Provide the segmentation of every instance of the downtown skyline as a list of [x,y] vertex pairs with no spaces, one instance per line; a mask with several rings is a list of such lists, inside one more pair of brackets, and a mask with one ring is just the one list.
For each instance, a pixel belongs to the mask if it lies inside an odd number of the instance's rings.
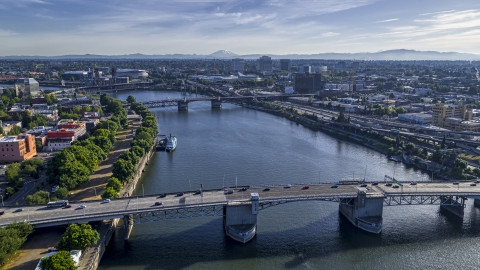
[[397,49],[429,50],[480,54],[480,3],[476,1],[463,1],[457,4],[450,1],[411,1],[348,0],[340,2],[329,0],[308,1],[304,0],[237,1],[203,0],[159,1],[155,0],[133,1],[106,1],[38,0],[3,0],[0,4],[0,37],[2,41],[0,56],[19,55],[33,55],[52,56],[70,54],[91,54],[118,55],[139,53],[146,54],[210,54],[222,48],[240,55],[253,54],[314,54],[330,52],[343,53],[374,52]]

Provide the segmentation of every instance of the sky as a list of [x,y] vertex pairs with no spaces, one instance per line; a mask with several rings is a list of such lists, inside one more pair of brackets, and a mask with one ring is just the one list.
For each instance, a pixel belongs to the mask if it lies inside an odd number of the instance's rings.
[[256,0],[57,0],[0,0],[0,56],[19,55],[35,55],[50,56],[74,54],[89,54],[118,55],[139,53],[146,54],[210,54],[218,50],[228,50],[237,54],[310,54],[332,52],[373,52],[397,49],[429,50],[445,52],[451,51],[480,54],[480,0]]

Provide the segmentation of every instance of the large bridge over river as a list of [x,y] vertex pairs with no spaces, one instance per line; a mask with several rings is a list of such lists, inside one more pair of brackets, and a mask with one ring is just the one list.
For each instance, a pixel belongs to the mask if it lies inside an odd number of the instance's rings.
[[[270,191],[264,191],[265,187],[256,188],[252,187],[243,192],[239,187],[231,194],[225,194],[225,190],[205,190],[200,194],[188,192],[181,196],[174,194],[168,194],[162,198],[157,195],[116,199],[108,203],[104,203],[100,201],[80,202],[71,202],[72,208],[48,208],[44,205],[5,207],[0,208],[5,213],[0,216],[0,226],[5,226],[9,223],[27,221],[37,228],[120,218],[124,218],[125,240],[129,237],[133,225],[170,219],[190,218],[208,216],[216,216],[223,217],[226,234],[238,241],[247,242],[256,234],[257,215],[260,210],[273,206],[286,203],[314,200],[336,202],[340,204],[339,211],[353,224],[359,228],[370,232],[377,233],[381,232],[383,206],[404,205],[419,205],[436,204],[462,218],[466,199],[473,198],[476,205],[480,194],[480,186],[473,186],[469,183],[463,182],[456,185],[449,183],[419,183],[415,185],[406,184],[402,187],[396,188],[382,184],[376,185],[369,184],[365,187],[361,187],[357,184],[339,184],[337,188],[332,188],[332,184],[311,184],[308,189],[304,189],[302,185],[294,185],[288,188],[281,186],[270,187]],[[86,205],[83,209],[78,208],[79,205]],[[157,206],[155,202],[163,202]],[[16,212],[21,207],[23,211]]]
[[290,97],[309,97],[314,95],[312,94],[291,94],[287,95],[283,94],[271,95],[240,96],[214,97],[187,98],[175,99],[168,99],[149,101],[140,103],[144,104],[148,108],[162,107],[173,106],[177,106],[179,111],[188,111],[188,105],[190,102],[201,101],[211,101],[212,109],[217,109],[222,108],[222,102],[232,102],[247,101],[263,99],[278,99],[285,100]]

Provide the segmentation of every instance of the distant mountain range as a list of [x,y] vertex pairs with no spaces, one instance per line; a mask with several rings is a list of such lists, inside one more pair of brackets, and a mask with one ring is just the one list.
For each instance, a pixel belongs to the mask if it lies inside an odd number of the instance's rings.
[[270,56],[273,59],[314,59],[337,60],[424,60],[480,60],[480,55],[466,53],[450,52],[422,51],[399,49],[397,50],[390,50],[371,53],[330,53],[308,54],[289,54],[285,55],[263,54],[238,55],[232,52],[225,50],[220,50],[208,55],[186,54],[144,55],[146,54],[110,55],[96,55],[92,54],[78,55],[48,56],[5,56],[0,58],[5,60],[12,59],[37,59],[41,60],[70,59],[107,59],[105,60],[124,59],[126,60],[131,59],[229,59],[233,58],[256,59],[264,55]]

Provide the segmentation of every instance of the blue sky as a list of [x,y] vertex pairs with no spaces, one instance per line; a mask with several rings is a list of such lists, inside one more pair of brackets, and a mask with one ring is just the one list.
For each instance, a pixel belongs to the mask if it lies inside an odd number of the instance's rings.
[[238,54],[309,54],[329,52],[373,52],[394,49],[407,49],[466,52],[480,54],[480,0],[319,0],[178,0],[174,1],[166,0],[0,0],[0,55],[32,55],[101,54],[111,55],[137,53],[150,54],[209,54],[222,48]]

